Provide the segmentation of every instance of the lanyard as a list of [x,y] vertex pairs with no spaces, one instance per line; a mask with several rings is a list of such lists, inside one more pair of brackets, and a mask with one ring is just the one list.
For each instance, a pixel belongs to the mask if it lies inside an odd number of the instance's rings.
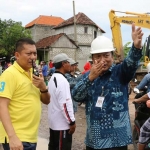
[[101,96],[105,95],[104,94],[104,86],[102,86],[102,91]]

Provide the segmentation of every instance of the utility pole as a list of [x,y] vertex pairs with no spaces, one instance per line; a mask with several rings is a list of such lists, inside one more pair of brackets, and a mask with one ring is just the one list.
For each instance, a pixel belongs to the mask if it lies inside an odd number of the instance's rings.
[[[76,22],[75,9],[75,4],[74,0],[73,1],[73,8],[74,22],[74,40],[76,44],[77,45],[78,45],[77,40],[77,35],[76,26]],[[75,51],[75,62],[76,60],[76,49]]]

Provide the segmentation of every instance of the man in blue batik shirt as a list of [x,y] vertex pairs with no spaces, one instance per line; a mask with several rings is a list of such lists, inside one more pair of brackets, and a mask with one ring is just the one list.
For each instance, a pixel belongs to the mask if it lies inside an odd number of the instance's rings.
[[132,144],[132,134],[130,122],[130,118],[128,108],[128,83],[133,77],[135,73],[138,66],[139,61],[142,56],[142,52],[141,47],[143,34],[141,28],[135,28],[134,23],[132,26],[132,34],[133,44],[127,56],[121,64],[115,65],[113,63],[113,50],[114,52],[113,43],[109,39],[103,36],[98,36],[91,44],[91,52],[92,56],[93,64],[90,71],[83,75],[82,79],[75,86],[72,91],[73,98],[78,102],[85,100],[86,106],[85,105],[86,111],[87,129],[85,142],[86,146],[86,150],[127,150],[127,145]]
[[[66,73],[65,76],[68,81],[70,85],[70,92],[76,84],[81,78],[81,75],[80,75],[77,77],[75,77],[75,68],[77,64],[77,62],[75,62],[71,57],[69,61],[71,66],[70,69],[70,73]],[[73,103],[73,105],[74,115],[77,111],[77,109],[78,103],[76,102],[72,99]]]

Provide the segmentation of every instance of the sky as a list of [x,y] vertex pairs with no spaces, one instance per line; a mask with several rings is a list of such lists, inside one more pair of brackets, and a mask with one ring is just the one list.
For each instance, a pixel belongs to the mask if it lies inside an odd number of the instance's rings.
[[[55,16],[60,17],[66,20],[73,16],[73,0],[0,0],[0,19],[2,20],[7,19],[5,20],[11,19],[18,22],[22,22],[23,27],[24,26],[41,15]],[[105,36],[109,37],[107,38],[112,38],[111,30],[110,28],[109,13],[111,9],[118,11],[127,12],[125,11],[140,13],[145,13],[150,12],[150,0],[74,0],[75,4],[75,12],[76,14],[80,12],[81,12],[85,14],[100,27],[106,32]],[[131,26],[129,25],[125,25],[121,24],[121,28],[123,43],[131,42]],[[144,34],[143,38],[143,42],[145,41],[146,37],[150,34],[150,30],[144,28],[142,29]],[[123,13],[116,13],[117,16],[124,16],[127,14]]]

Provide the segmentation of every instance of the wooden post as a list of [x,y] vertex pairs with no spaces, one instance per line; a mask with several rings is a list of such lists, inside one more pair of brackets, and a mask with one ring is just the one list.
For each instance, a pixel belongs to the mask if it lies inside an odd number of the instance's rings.
[[[73,0],[73,8],[74,22],[74,40],[76,44],[77,45],[78,45],[77,40],[77,35],[76,26],[76,22],[75,9],[75,2]],[[77,50],[77,48],[75,51],[75,62],[76,60],[77,55],[76,57],[77,53],[76,55],[77,51],[76,53]]]

